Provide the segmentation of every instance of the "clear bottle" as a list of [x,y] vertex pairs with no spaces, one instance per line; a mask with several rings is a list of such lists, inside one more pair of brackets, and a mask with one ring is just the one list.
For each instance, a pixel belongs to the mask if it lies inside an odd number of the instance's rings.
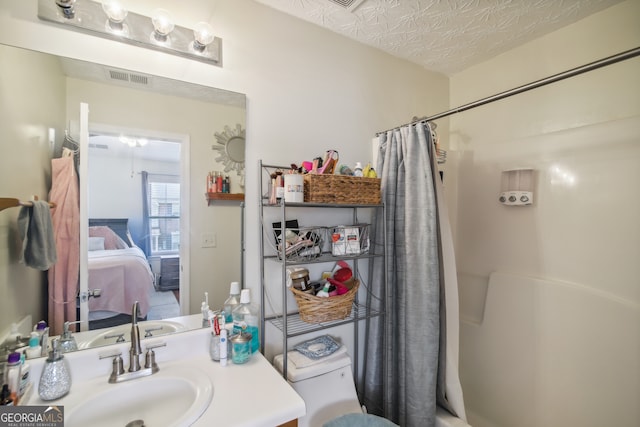
[[202,327],[210,327],[212,326],[209,321],[209,313],[208,296],[208,292],[205,292],[205,300],[201,302],[202,323]]
[[233,335],[244,333],[251,334],[250,350],[252,354],[258,351],[259,347],[259,340],[258,311],[255,307],[251,305],[250,290],[248,289],[242,289],[240,297],[240,304],[232,310],[233,326]]
[[353,172],[353,176],[358,177],[363,177],[363,171],[362,166],[360,162],[356,162]]
[[58,339],[52,340],[52,348],[46,361],[41,374],[38,390],[40,398],[46,401],[57,399],[65,395],[70,391],[71,385],[71,379],[70,370],[66,360],[60,348]]
[[232,311],[240,302],[240,296],[241,290],[240,283],[235,281],[230,283],[230,290],[229,297],[225,301],[223,307],[224,314],[226,323],[233,323]]

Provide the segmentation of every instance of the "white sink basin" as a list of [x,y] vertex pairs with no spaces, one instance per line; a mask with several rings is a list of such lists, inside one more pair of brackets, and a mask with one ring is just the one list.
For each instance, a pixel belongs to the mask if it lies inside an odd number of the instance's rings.
[[[127,324],[102,330],[95,334],[90,334],[89,338],[83,339],[77,335],[78,349],[92,348],[117,343],[117,337],[107,338],[105,337],[121,334],[126,342],[130,341],[131,324]],[[140,338],[144,339],[148,329],[152,337],[155,337],[179,331],[185,330],[185,326],[179,323],[165,320],[138,321],[138,326],[140,334]],[[160,330],[150,330],[162,327]]]
[[[69,397],[73,402],[58,402],[65,405],[65,427],[109,427],[142,426],[151,427],[188,426],[194,423],[208,407],[213,397],[213,386],[208,376],[201,370],[188,367],[172,366],[153,375],[115,384],[108,384],[106,376],[102,382],[73,390]],[[91,396],[83,399],[75,400],[79,396]]]

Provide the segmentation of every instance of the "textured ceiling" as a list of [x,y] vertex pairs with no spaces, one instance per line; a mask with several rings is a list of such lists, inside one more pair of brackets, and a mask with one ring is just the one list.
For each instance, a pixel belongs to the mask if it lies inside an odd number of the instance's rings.
[[[546,34],[577,21],[622,1],[618,0],[366,0],[362,1],[326,0],[254,0],[260,3],[318,25],[363,43],[416,63],[428,69],[450,75]],[[352,3],[356,6],[352,11],[343,5]]]

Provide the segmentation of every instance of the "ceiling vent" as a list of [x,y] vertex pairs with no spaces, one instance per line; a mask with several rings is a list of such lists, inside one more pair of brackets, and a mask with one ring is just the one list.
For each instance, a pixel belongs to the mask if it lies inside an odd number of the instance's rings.
[[105,144],[90,143],[88,144],[89,148],[103,149],[108,150],[109,148],[109,146]]
[[149,80],[148,76],[117,70],[108,70],[108,75],[109,79],[118,81],[123,82],[129,82],[138,84],[143,85],[149,85]]
[[355,11],[355,9],[361,5],[365,0],[328,0],[331,2],[341,7],[346,9],[351,12]]

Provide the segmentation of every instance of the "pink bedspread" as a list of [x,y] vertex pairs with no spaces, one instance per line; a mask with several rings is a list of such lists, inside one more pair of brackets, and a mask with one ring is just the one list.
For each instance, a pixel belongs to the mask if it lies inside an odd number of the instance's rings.
[[89,251],[88,263],[89,267],[88,281],[90,289],[101,289],[101,297],[89,299],[89,311],[103,310],[126,314],[131,314],[132,306],[135,301],[139,302],[140,317],[146,317],[150,304],[150,294],[153,288],[153,276],[147,260],[140,248],[135,247],[125,249]]

